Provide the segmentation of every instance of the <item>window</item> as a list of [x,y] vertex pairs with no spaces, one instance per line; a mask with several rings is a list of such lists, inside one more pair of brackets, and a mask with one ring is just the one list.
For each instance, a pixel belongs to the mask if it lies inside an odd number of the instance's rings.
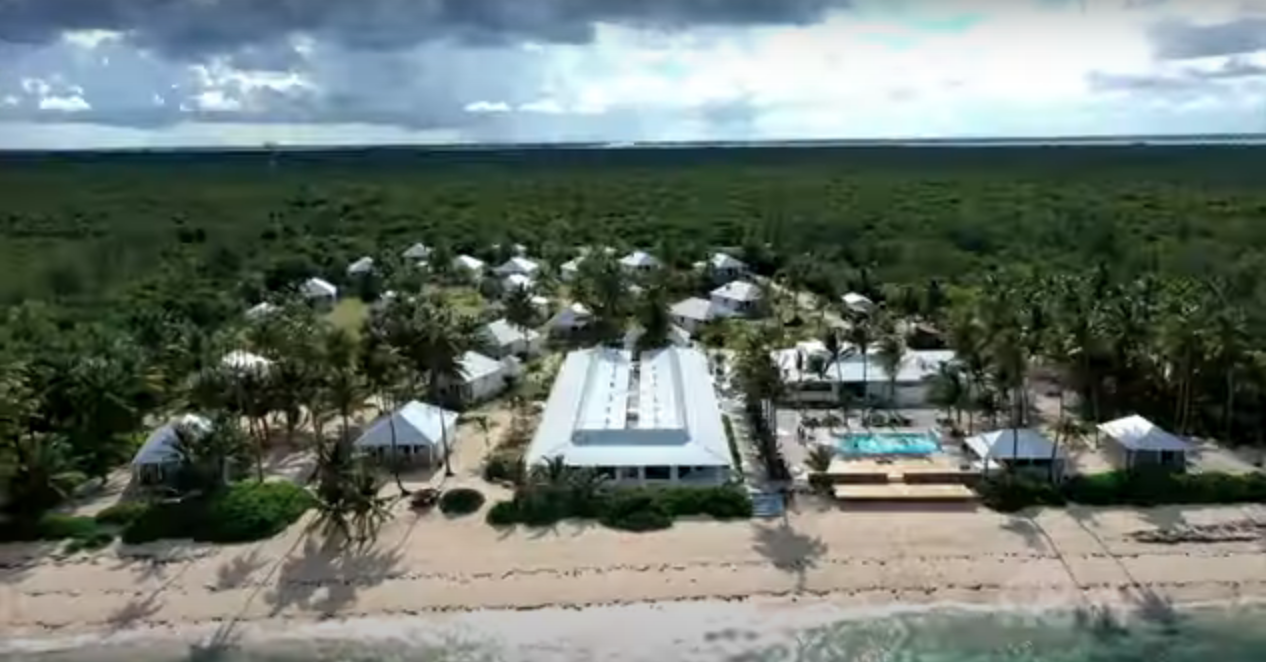
[[619,471],[619,478],[622,480],[638,480],[640,477],[638,467],[621,467]]
[[695,471],[695,467],[682,466],[684,467],[678,467],[678,478],[684,480],[689,478],[693,475]]
[[665,466],[651,466],[645,468],[645,476],[647,480],[671,480],[672,476],[672,472],[671,467]]
[[615,467],[604,467],[600,466],[595,468],[596,473],[604,479],[612,480],[616,479],[617,473]]

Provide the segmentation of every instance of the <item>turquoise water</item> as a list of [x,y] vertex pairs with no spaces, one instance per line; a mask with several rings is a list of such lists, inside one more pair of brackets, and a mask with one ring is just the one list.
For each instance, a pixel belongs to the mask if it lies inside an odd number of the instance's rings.
[[[424,644],[400,641],[372,643],[351,638],[341,642],[322,641],[266,650],[237,647],[159,652],[151,648],[115,649],[100,647],[76,652],[0,658],[4,660],[88,662],[123,660],[130,662],[315,662],[352,660],[413,662],[568,662],[583,660],[741,662],[1259,662],[1266,660],[1266,614],[1257,609],[1240,609],[1120,615],[1095,609],[1055,614],[951,612],[836,621],[820,626],[789,630],[772,625],[731,627],[723,621],[700,626],[693,634],[666,642],[653,628],[643,633],[644,645],[601,650],[603,638],[590,631],[553,641],[549,646],[527,646],[487,633],[467,633]],[[620,640],[620,632],[611,632],[611,639]],[[624,624],[637,629],[637,621]]]
[[837,448],[842,454],[853,455],[926,455],[939,450],[938,444],[927,434],[917,433],[868,432],[866,433],[847,433],[837,438]]

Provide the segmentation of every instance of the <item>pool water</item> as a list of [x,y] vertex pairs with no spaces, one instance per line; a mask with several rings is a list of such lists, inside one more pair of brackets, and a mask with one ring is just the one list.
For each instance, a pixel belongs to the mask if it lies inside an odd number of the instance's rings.
[[928,455],[940,449],[937,443],[929,434],[919,433],[869,432],[865,433],[847,433],[837,438],[837,448],[841,453],[851,455]]

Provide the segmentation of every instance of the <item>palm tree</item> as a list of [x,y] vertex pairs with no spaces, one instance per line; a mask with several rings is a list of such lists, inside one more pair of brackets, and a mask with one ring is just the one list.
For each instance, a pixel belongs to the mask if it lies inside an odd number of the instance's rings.
[[896,399],[896,383],[901,369],[905,361],[906,349],[904,338],[894,329],[888,329],[882,336],[877,354],[877,358],[879,365],[888,377],[888,401],[891,405],[895,405]]
[[668,304],[662,294],[662,288],[653,288],[648,294],[639,301],[637,308],[637,317],[638,323],[641,327],[641,334],[638,338],[639,349],[653,349],[665,346],[668,342],[671,329],[671,320],[668,309]]
[[870,400],[869,393],[869,350],[873,337],[872,319],[867,312],[846,311],[848,324],[847,339],[860,354],[862,362],[862,381],[864,398],[862,415],[864,421],[868,412]]
[[821,473],[828,471],[835,456],[834,450],[828,446],[818,445],[811,450],[806,459],[805,464],[813,471]]
[[594,326],[600,339],[610,339],[621,331],[628,312],[627,300],[628,296],[624,277],[617,262],[601,250],[585,259],[580,265],[574,288],[576,299],[592,312],[594,319]]
[[943,409],[956,425],[960,424],[963,409],[968,405],[969,391],[963,370],[958,363],[943,363],[938,368],[938,373],[931,378],[930,391],[930,401]]
[[512,325],[525,333],[529,329],[534,326],[537,320],[537,311],[531,300],[531,294],[524,288],[515,288],[504,298],[504,309],[506,320]]
[[178,468],[172,485],[179,495],[216,492],[227,485],[232,465],[244,455],[249,442],[244,438],[240,428],[230,413],[220,413],[205,429],[184,421],[174,426],[175,440],[173,448],[178,458]]
[[379,417],[385,416],[388,423],[390,436],[390,454],[389,465],[394,479],[401,496],[406,496],[409,492],[403,484],[400,473],[402,462],[398,446],[394,414],[403,398],[399,396],[403,378],[402,363],[399,355],[383,336],[377,333],[380,328],[369,319],[362,334],[360,367],[370,391],[375,394]]
[[845,352],[837,330],[832,328],[827,328],[822,341],[829,359],[829,364],[835,367],[836,373],[835,379],[832,384],[833,398],[841,409],[841,416],[847,428],[848,412],[846,408],[844,399],[840,393],[843,387],[842,370],[842,359]]

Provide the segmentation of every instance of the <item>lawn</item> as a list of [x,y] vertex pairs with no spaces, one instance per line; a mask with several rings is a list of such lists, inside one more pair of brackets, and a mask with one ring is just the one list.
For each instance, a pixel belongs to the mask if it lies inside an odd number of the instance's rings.
[[474,287],[459,286],[444,288],[443,292],[449,303],[459,312],[469,315],[478,315],[482,313],[488,304]]
[[339,301],[327,315],[327,319],[335,326],[357,335],[369,313],[369,305],[357,298],[347,298]]

